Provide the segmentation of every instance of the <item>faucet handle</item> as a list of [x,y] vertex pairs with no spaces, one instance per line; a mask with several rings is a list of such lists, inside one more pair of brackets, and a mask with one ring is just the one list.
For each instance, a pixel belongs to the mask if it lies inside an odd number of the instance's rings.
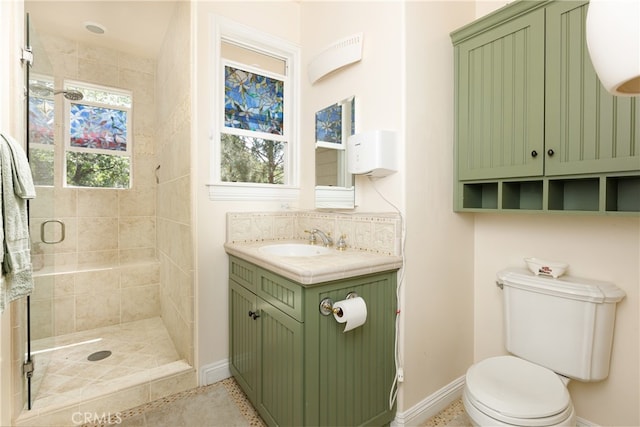
[[346,239],[346,235],[344,234],[342,234],[336,244],[336,249],[340,251],[342,251],[346,250],[347,246],[345,239]]
[[317,230],[313,229],[315,230],[304,230],[305,233],[309,233],[309,244],[311,245],[315,245],[317,242],[317,240],[315,232]]

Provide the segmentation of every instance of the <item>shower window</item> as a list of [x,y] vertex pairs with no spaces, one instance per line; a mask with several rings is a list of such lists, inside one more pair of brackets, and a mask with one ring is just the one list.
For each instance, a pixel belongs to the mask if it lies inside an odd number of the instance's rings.
[[212,145],[212,183],[209,187],[211,200],[292,200],[298,197],[297,114],[296,71],[298,67],[299,47],[254,31],[249,31],[221,18],[214,21],[215,30],[215,66],[213,70],[213,96],[212,113],[215,138]]
[[72,187],[122,188],[131,188],[131,161],[132,157],[131,116],[132,96],[130,92],[109,88],[82,84],[68,83],[64,90],[81,92],[83,96],[81,100],[65,99],[66,124],[65,131],[65,185]]
[[34,75],[29,81],[30,92],[28,105],[29,113],[28,128],[29,136],[29,160],[32,166],[33,179],[36,185],[54,186],[54,118],[55,112],[54,95],[54,83],[50,78]]

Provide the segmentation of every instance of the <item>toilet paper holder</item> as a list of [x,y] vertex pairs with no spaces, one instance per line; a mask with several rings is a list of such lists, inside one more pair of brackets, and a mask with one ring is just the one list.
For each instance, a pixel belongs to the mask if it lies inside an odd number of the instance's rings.
[[[328,297],[324,297],[320,302],[319,306],[319,310],[322,315],[327,316],[335,314],[339,317],[342,317],[343,313],[341,308],[333,308],[334,301]],[[355,298],[359,295],[355,292],[350,292],[346,295],[345,299]]]

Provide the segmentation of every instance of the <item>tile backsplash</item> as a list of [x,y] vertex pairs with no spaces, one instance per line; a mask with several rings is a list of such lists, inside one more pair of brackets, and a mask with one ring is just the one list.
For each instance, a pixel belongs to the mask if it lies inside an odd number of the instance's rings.
[[336,242],[341,235],[345,235],[345,240],[349,249],[353,249],[389,255],[401,255],[402,223],[400,215],[396,213],[364,213],[350,214],[307,211],[279,211],[277,212],[255,212],[227,213],[227,232],[226,241],[232,243],[274,240],[298,240],[308,241],[309,235],[304,231],[316,228],[326,233],[330,233]]

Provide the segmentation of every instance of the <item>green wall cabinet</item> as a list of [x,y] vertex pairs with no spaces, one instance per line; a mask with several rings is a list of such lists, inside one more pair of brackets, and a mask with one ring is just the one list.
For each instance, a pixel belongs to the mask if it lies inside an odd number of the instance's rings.
[[[312,285],[302,285],[230,255],[229,273],[230,369],[238,383],[267,424],[271,426],[337,426],[382,425],[390,423],[395,415],[395,407],[389,408],[389,397],[395,374],[396,271],[392,271]],[[344,299],[349,292],[355,292],[366,301],[368,312],[367,323],[351,331],[343,333],[344,325],[336,322],[333,316],[323,316],[319,311],[319,304],[325,297],[337,301]]]
[[592,213],[637,214],[640,210],[640,98],[616,97],[606,92],[598,80],[589,57],[585,39],[586,1],[519,0],[452,33],[455,55],[456,178],[455,185],[455,211],[585,212]]

